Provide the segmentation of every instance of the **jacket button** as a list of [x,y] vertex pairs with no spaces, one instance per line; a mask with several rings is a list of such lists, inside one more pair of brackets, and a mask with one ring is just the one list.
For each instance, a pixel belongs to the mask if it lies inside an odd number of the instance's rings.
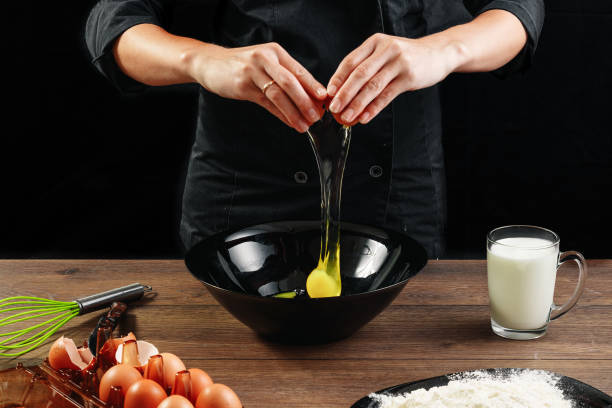
[[298,183],[303,184],[307,182],[308,180],[308,174],[303,171],[299,171],[294,174],[294,180]]
[[374,165],[370,167],[369,172],[370,176],[376,178],[380,177],[383,173],[383,170],[381,166],[377,165]]

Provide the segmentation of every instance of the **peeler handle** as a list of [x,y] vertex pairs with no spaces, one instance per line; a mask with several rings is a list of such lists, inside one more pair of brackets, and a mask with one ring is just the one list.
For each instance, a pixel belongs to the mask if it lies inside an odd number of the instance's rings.
[[79,306],[79,315],[83,314],[109,306],[114,302],[123,302],[125,303],[138,300],[142,297],[144,293],[153,290],[150,286],[143,285],[139,283],[134,283],[129,285],[81,298],[74,300]]

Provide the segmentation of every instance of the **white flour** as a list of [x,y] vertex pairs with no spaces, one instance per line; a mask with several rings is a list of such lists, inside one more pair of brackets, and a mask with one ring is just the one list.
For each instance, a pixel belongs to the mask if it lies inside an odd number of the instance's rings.
[[565,399],[561,389],[557,387],[558,378],[547,372],[535,370],[517,370],[508,375],[493,375],[484,371],[477,371],[465,375],[451,376],[447,386],[433,387],[428,390],[419,389],[406,394],[393,396],[381,394],[370,394],[371,398],[379,403],[379,408],[512,408],[569,408],[573,406],[570,400]]

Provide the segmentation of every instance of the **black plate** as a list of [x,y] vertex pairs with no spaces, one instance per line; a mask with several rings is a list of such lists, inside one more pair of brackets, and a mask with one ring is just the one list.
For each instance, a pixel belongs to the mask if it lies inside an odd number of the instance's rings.
[[203,283],[217,301],[239,320],[262,336],[276,341],[290,343],[321,343],[341,339],[352,334],[386,308],[411,278],[423,268],[427,260],[425,249],[415,241],[402,233],[374,227],[344,223],[341,227],[341,244],[340,261],[342,280],[342,295],[338,297],[312,299],[305,295],[292,299],[271,298],[276,293],[294,290],[304,291],[307,276],[317,264],[320,248],[320,221],[287,221],[259,225],[215,235],[198,244],[186,254],[185,263],[192,274]]
[[[572,378],[553,373],[549,373],[561,378],[557,384],[563,391],[565,397],[572,400],[575,404],[572,408],[612,408],[612,397],[589,385]],[[376,392],[378,394],[396,395],[408,393],[419,389],[423,389],[427,390],[433,387],[444,386],[448,384],[451,376],[473,373],[473,371],[469,371],[459,373],[449,374],[437,377],[411,382],[387,388]],[[529,369],[503,368],[496,369],[478,370],[483,371],[500,376],[507,376],[518,371],[530,371]],[[376,408],[380,405],[367,396],[354,403],[351,408]]]

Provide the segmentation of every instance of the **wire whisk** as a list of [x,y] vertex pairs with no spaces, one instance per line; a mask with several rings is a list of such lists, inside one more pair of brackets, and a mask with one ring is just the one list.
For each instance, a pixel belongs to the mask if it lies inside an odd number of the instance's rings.
[[[76,316],[104,308],[116,301],[121,302],[135,301],[141,298],[144,293],[153,290],[150,286],[135,283],[130,285],[71,301],[61,301],[29,296],[18,296],[5,298],[0,300],[0,316],[6,313],[18,312],[0,319],[0,330],[30,320],[39,319],[44,321],[31,326],[7,332],[0,332],[0,357],[16,357],[24,354],[36,348],[50,337],[59,329]],[[45,316],[54,316],[45,320]]]

